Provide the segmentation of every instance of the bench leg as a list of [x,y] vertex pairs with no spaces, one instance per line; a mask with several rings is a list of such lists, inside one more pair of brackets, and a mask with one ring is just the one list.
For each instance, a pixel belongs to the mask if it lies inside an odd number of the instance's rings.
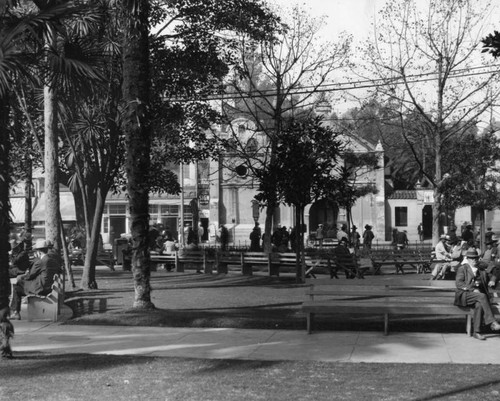
[[205,262],[203,266],[204,270],[204,274],[212,274],[213,268],[212,264],[210,263]]
[[217,274],[227,274],[228,272],[228,265],[224,263],[219,262],[217,266]]
[[466,317],[466,332],[468,336],[472,336],[472,315],[470,314],[469,313]]
[[312,327],[314,316],[314,314],[312,313],[307,313],[307,333],[310,334],[312,333]]
[[249,276],[253,275],[253,270],[251,265],[247,264],[242,264],[242,275],[249,275]]
[[385,314],[384,315],[384,335],[388,335],[389,333],[389,314],[387,313]]

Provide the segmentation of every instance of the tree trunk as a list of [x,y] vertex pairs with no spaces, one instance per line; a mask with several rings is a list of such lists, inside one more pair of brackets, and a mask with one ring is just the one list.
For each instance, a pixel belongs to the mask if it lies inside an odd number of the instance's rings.
[[150,256],[148,246],[149,216],[149,197],[148,174],[150,163],[150,145],[149,92],[150,81],[149,74],[149,55],[148,30],[149,0],[137,0],[133,2],[122,0],[125,13],[125,40],[123,48],[123,75],[122,90],[126,108],[124,120],[124,128],[126,139],[126,161],[127,187],[129,198],[129,209],[131,221],[132,247],[132,271],[134,279],[135,295],[133,308],[154,308],[151,298],[150,275]]
[[9,221],[10,208],[9,197],[9,152],[10,146],[8,124],[10,109],[7,97],[0,98],[0,309],[4,308],[9,306],[9,296],[11,292],[11,286],[9,276],[9,232],[10,228]]
[[26,244],[27,248],[31,250],[32,244],[31,236],[32,230],[32,169],[32,161],[30,156],[27,156],[26,170],[25,197],[25,216],[24,229],[27,243]]
[[305,258],[303,246],[302,220],[303,209],[295,205],[295,210],[296,230],[296,242],[295,246],[296,250],[296,283],[303,283],[305,280]]
[[54,90],[47,85],[44,89],[44,113],[45,135],[45,153],[44,157],[45,179],[45,195],[46,199],[45,222],[45,238],[51,241],[57,249],[60,249],[60,211],[59,192],[58,169],[58,137],[56,129],[56,103]]
[[89,235],[86,236],[85,261],[80,286],[83,289],[97,289],[98,287],[96,280],[96,264],[99,246],[101,222],[105,204],[105,197],[99,188],[96,194],[96,203],[93,215],[88,214],[89,220],[86,225],[90,226]]
[[271,253],[272,251],[272,241],[271,243],[274,209],[275,207],[268,202],[268,204],[266,208],[266,214],[264,226],[264,232],[263,251],[266,253]]

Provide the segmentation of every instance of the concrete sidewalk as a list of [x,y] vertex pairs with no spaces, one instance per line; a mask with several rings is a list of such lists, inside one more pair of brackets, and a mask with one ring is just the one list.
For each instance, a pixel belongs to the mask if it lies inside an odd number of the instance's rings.
[[178,328],[64,325],[59,323],[41,322],[29,322],[22,320],[13,322],[16,332],[12,345],[15,354],[25,352],[133,355],[219,359],[268,360],[300,360],[334,362],[397,363],[432,363],[499,364],[500,334],[487,334],[487,341],[478,341],[464,334],[418,333],[393,333],[385,337],[382,332],[320,332],[309,335],[304,331],[280,330],[265,330]]

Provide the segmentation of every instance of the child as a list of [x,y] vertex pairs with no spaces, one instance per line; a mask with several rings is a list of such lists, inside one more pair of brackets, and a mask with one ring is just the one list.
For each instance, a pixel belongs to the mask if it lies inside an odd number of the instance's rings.
[[7,307],[3,307],[5,308],[0,309],[0,351],[2,358],[13,358],[12,350],[10,346],[10,340],[14,334],[14,328],[8,317],[9,317],[10,309]]

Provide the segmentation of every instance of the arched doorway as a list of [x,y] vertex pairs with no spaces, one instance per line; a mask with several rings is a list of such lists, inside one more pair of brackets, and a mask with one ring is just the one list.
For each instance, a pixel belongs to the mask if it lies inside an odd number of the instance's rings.
[[424,239],[427,239],[432,238],[432,225],[433,221],[432,212],[432,205],[425,205],[423,209],[422,210],[422,220],[424,236]]
[[315,231],[319,224],[323,224],[326,229],[332,228],[336,228],[339,211],[338,207],[325,199],[313,203],[309,211],[309,222],[308,232]]

